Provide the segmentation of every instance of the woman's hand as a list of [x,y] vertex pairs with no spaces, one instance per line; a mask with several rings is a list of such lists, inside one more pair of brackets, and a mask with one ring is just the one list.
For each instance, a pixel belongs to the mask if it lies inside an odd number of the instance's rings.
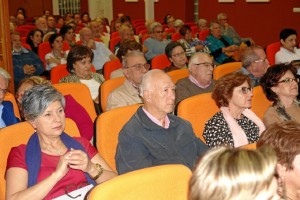
[[55,175],[58,179],[59,180],[65,176],[69,170],[69,153],[67,153],[61,156],[56,168],[56,169],[54,173]]
[[68,153],[69,155],[69,167],[73,169],[77,169],[82,171],[84,172],[88,172],[91,168],[92,163],[88,157],[86,153],[80,150],[75,150],[71,148],[70,152]]

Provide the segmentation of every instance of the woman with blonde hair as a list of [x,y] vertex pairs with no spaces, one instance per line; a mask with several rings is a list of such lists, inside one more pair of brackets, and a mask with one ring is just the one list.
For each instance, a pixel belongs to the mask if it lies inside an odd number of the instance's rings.
[[250,150],[235,148],[237,149],[221,147],[222,148],[210,150],[201,158],[193,173],[192,177],[189,184],[189,200],[240,200],[244,199],[259,200],[263,199],[274,200],[279,199],[277,192],[277,181],[275,177],[276,158],[275,154],[271,148],[263,148],[256,150]]

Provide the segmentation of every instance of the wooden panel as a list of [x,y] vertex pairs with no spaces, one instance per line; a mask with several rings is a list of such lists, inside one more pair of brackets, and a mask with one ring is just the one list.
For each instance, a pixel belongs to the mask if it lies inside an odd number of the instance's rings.
[[9,17],[8,0],[0,0],[0,53],[0,62],[1,66],[0,67],[2,67],[5,69],[11,74],[12,78],[11,80],[8,88],[10,91],[14,91],[13,71],[12,63],[11,44],[10,40],[9,21]]

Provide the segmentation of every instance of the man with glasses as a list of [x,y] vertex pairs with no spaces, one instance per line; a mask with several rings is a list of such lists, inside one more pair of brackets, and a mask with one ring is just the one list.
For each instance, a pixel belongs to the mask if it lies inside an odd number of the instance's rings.
[[3,101],[7,91],[8,85],[8,83],[11,77],[10,76],[8,72],[4,69],[0,67],[0,128],[3,128],[7,126],[12,125],[19,122],[18,118],[16,117],[15,117],[12,103],[8,101]]
[[185,99],[199,94],[210,92],[214,89],[215,82],[213,79],[213,71],[215,66],[213,57],[210,54],[202,52],[197,52],[199,53],[192,54],[194,55],[190,58],[188,66],[190,74],[188,77],[179,80],[176,84],[176,104]]
[[141,83],[143,75],[149,70],[150,66],[145,59],[144,54],[137,50],[127,53],[123,59],[122,64],[123,68],[123,72],[126,78],[125,82],[119,87],[114,90],[109,94],[107,102],[107,111],[115,108],[137,104],[142,103],[142,100],[139,95],[139,87]]
[[166,40],[164,40],[163,35],[163,29],[162,25],[158,22],[153,22],[150,26],[150,37],[144,41],[144,44],[148,50],[146,54],[145,55],[148,62],[149,62],[153,59],[152,58],[156,56],[156,55],[163,54],[166,46],[170,41]]
[[221,28],[223,35],[227,36],[227,37],[231,38],[236,45],[240,45],[243,41],[247,46],[250,46],[255,43],[254,42],[251,38],[241,38],[234,28],[228,24],[228,17],[226,13],[219,13],[217,16],[217,18],[221,26]]
[[242,67],[239,71],[247,75],[251,78],[253,86],[254,87],[259,85],[261,77],[264,75],[268,67],[270,66],[266,56],[266,54],[263,48],[259,46],[252,46],[247,48],[242,51],[241,56]]
[[125,125],[120,132],[119,137],[115,160],[118,173],[121,174],[140,169],[155,166],[167,164],[182,164],[192,169],[199,156],[207,150],[207,146],[196,137],[190,123],[172,114],[175,104],[175,86],[170,77],[164,71],[155,69],[148,72],[144,75],[140,88],[140,93],[144,102],[144,106],[140,106],[137,111],[129,121]]

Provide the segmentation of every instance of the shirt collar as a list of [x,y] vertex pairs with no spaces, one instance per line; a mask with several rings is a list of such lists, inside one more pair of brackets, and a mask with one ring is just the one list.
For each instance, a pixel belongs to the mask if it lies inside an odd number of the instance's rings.
[[145,113],[150,119],[152,122],[166,129],[169,128],[170,122],[169,117],[168,119],[168,115],[165,116],[165,123],[163,127],[162,123],[151,114],[143,107],[144,108],[142,108]]
[[190,76],[188,77],[190,81],[196,85],[197,86],[203,89],[208,88],[211,84],[212,81],[209,82],[209,84],[205,85],[200,84],[192,75],[188,75]]

